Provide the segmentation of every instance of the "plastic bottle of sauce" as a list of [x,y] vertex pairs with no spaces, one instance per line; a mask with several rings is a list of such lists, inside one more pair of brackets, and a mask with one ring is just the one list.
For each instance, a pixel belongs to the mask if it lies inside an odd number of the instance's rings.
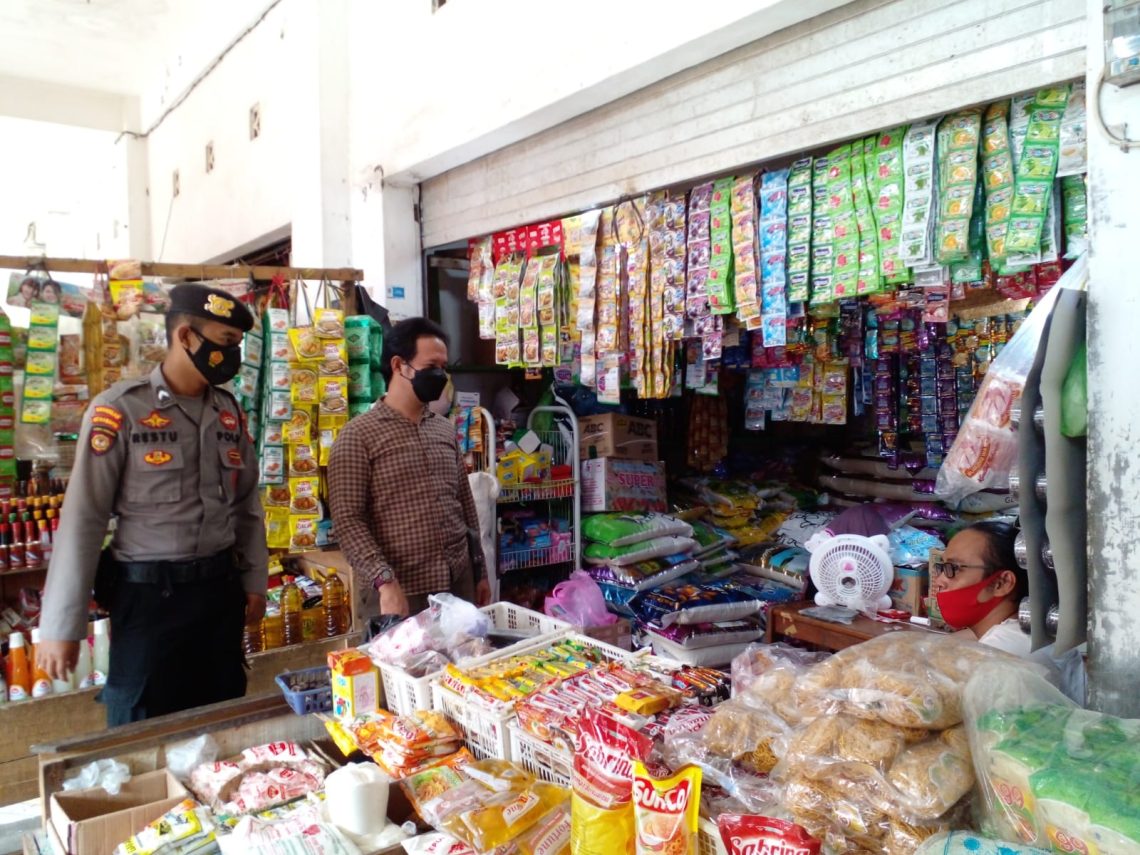
[[94,632],[92,680],[92,685],[97,686],[105,685],[110,666],[110,656],[109,617],[95,621]]
[[303,599],[300,590],[296,585],[294,577],[286,577],[281,596],[281,609],[284,626],[284,644],[287,646],[301,643],[303,639],[302,620]]
[[326,575],[322,588],[322,596],[325,624],[325,637],[332,637],[344,634],[348,632],[350,620],[349,609],[345,585],[334,571]]
[[91,688],[94,684],[92,678],[92,663],[91,648],[87,638],[80,640],[78,657],[73,679],[77,688],[82,689]]
[[11,675],[9,685],[9,699],[13,702],[23,701],[31,698],[32,684],[32,672],[28,657],[23,634],[18,632],[11,635],[9,641],[9,657],[11,664]]
[[[31,694],[33,698],[41,698],[53,693],[53,682],[47,673],[42,667],[38,657],[34,657],[32,669],[33,677]],[[31,631],[31,639],[34,650],[38,649],[40,638],[40,630],[34,627]]]

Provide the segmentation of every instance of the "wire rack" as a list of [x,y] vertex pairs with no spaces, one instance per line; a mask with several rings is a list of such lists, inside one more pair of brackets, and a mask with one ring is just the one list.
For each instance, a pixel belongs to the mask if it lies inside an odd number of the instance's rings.
[[[548,414],[554,417],[553,430],[535,432],[541,444],[551,448],[551,467],[569,467],[570,477],[557,480],[527,481],[501,488],[498,500],[500,508],[500,532],[505,506],[542,503],[549,518],[560,518],[566,520],[569,531],[549,533],[554,542],[550,545],[528,547],[524,544],[500,548],[498,556],[498,574],[520,570],[569,564],[572,569],[580,565],[580,474],[578,422],[572,411],[566,406],[544,406],[534,408],[528,419],[528,429],[532,430],[537,416]],[[492,593],[498,595],[497,578]]]

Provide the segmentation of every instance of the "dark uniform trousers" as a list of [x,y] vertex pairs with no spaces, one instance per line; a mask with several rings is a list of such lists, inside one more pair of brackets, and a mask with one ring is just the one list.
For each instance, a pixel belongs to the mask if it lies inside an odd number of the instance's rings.
[[106,599],[111,621],[110,671],[100,697],[106,707],[108,726],[116,726],[194,707],[240,697],[245,694],[246,678],[242,641],[246,600],[239,573],[228,553],[195,563],[155,562],[130,565],[108,560],[104,571],[111,577]]

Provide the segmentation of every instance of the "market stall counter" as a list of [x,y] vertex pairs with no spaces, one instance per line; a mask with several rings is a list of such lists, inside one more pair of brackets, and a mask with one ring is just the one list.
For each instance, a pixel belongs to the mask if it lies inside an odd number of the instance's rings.
[[[32,745],[50,746],[83,733],[105,731],[106,709],[95,701],[99,688],[72,692],[0,706],[0,729],[9,736],[0,752],[0,804],[10,804],[30,799],[41,793],[39,783],[40,760]],[[264,652],[249,657],[247,697],[276,690],[275,679],[279,673],[323,663],[329,651],[339,649],[359,642],[359,633],[351,634]]]
[[[24,852],[52,852],[50,842],[44,849],[44,841],[55,838],[57,852],[72,852],[67,840],[80,840],[79,828],[87,824],[88,829],[113,814],[99,813],[84,804],[75,816],[68,816],[68,805],[84,801],[82,794],[62,796],[63,782],[84,766],[100,760],[114,760],[128,767],[133,780],[152,785],[156,776],[170,781],[172,793],[188,797],[176,780],[163,774],[170,762],[169,747],[207,734],[216,745],[218,758],[239,757],[250,751],[250,746],[295,746],[335,770],[344,762],[342,756],[327,738],[324,723],[318,716],[296,716],[278,692],[237,699],[98,732],[33,746],[32,750],[39,756],[44,829],[42,834],[25,836]],[[398,826],[413,816],[412,807],[399,789],[393,786],[388,799],[388,820]],[[162,815],[166,801],[151,802],[152,820]],[[388,855],[402,850],[395,848],[364,850],[365,855]],[[111,811],[124,802],[102,798]]]
[[872,619],[862,614],[857,615],[850,624],[837,623],[803,614],[804,610],[814,607],[815,603],[807,601],[773,607],[769,613],[766,639],[767,643],[788,640],[810,645],[823,650],[839,651],[892,632],[907,631],[931,632],[928,628],[915,624],[896,621],[884,622]]

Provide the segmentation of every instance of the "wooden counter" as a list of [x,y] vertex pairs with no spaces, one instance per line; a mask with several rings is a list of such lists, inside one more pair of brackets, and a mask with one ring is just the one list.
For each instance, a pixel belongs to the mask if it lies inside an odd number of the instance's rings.
[[861,614],[857,616],[852,624],[832,623],[801,614],[803,610],[815,606],[813,602],[800,602],[774,607],[770,610],[768,616],[766,642],[771,643],[782,640],[792,640],[828,651],[838,651],[889,633],[904,631],[935,632],[915,624],[895,623],[885,623],[873,620]]
[[[0,706],[0,732],[6,735],[0,743],[0,804],[10,804],[36,797],[39,792],[39,762],[29,747],[34,744],[51,744],[83,734],[106,731],[105,708],[94,700],[99,689],[90,689]],[[283,672],[324,664],[328,651],[359,643],[359,634],[352,634],[291,647],[274,649],[250,657],[247,696],[278,692],[274,677]]]

